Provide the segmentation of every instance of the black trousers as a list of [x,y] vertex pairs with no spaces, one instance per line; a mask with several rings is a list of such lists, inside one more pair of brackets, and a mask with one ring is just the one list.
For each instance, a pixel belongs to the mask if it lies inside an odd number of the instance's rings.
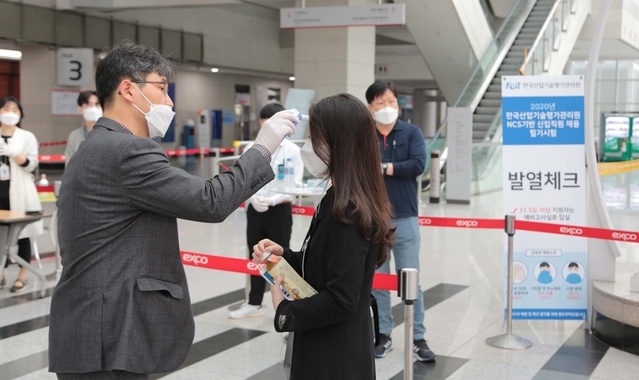
[[[249,255],[249,259],[252,259],[253,246],[263,239],[267,238],[284,247],[289,247],[292,228],[292,207],[291,203],[284,203],[269,208],[266,212],[257,212],[250,204],[247,210],[247,240]],[[249,305],[261,305],[266,287],[267,282],[260,275],[255,276],[251,276],[250,282],[249,301]]]
[[[18,256],[27,262],[30,262],[32,253],[31,250],[31,243],[29,238],[18,239]],[[6,192],[7,192],[6,196],[0,196],[0,210],[10,210],[10,204],[8,196],[8,186]],[[9,266],[9,258],[7,257],[5,267]]]
[[[31,250],[31,245],[30,238],[24,238],[18,240],[18,256],[27,262],[30,262],[32,253]],[[5,269],[9,264],[9,258],[7,257],[5,265]]]

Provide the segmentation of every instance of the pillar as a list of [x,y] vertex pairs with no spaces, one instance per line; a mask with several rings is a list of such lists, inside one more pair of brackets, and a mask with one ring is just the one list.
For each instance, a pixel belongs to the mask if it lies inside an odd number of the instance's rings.
[[[295,88],[311,89],[315,91],[315,102],[329,96],[341,93],[349,93],[359,98],[365,103],[365,90],[374,82],[375,66],[375,26],[358,26],[356,27],[310,28],[295,30],[295,43],[294,62]],[[324,6],[338,6],[374,4],[378,1],[364,0],[296,0],[296,7],[302,7],[303,2],[305,7]]]

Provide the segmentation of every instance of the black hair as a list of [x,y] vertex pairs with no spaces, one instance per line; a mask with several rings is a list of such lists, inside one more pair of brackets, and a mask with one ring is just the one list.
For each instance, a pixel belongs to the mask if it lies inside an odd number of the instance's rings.
[[90,96],[96,96],[97,98],[97,91],[88,90],[80,93],[77,100],[78,106],[82,106],[88,104]]
[[579,268],[579,265],[575,262],[571,262],[570,264],[569,262],[568,268]]
[[399,97],[397,91],[392,82],[388,81],[384,81],[378,80],[368,87],[365,94],[366,99],[369,105],[378,97],[383,95],[387,90],[391,90],[395,97]]
[[277,103],[270,103],[266,105],[260,110],[260,111],[259,115],[260,119],[267,119],[271,117],[276,113],[281,111],[285,109],[281,104]]
[[[381,160],[374,121],[371,113],[363,102],[352,95],[341,94],[328,97],[311,106],[309,113],[309,130],[314,152],[328,167],[328,175],[332,180],[335,197],[332,212],[336,220],[344,224],[353,223],[357,219],[362,235],[372,242],[381,245],[377,260],[378,268],[387,260],[391,246],[394,240],[394,230],[391,225],[392,210],[380,168]],[[349,205],[354,205],[353,214],[348,213]]]
[[12,102],[16,104],[20,112],[20,121],[24,118],[24,114],[23,109],[19,100],[16,98],[12,96],[7,96],[1,99],[0,100],[0,108],[4,107],[7,103]]
[[539,265],[540,269],[542,267],[546,267],[550,268],[550,266],[547,262],[543,262]]
[[109,51],[103,54],[97,65],[95,74],[96,90],[98,98],[103,109],[112,102],[119,86],[122,80],[126,79],[142,81],[151,73],[156,73],[170,81],[173,76],[174,65],[165,57],[154,49],[133,42],[129,40],[124,40],[117,44]]

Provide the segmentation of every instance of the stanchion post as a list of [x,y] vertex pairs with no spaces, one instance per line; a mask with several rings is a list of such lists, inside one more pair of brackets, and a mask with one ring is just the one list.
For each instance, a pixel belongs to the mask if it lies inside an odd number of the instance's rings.
[[211,150],[213,154],[211,158],[211,172],[212,176],[217,176],[220,172],[219,163],[220,153],[220,149],[216,147],[211,149]]
[[404,302],[404,360],[404,380],[413,380],[413,341],[414,319],[414,304],[418,297],[418,277],[419,271],[415,268],[402,268],[398,274],[398,295]]
[[515,215],[505,215],[505,231],[508,236],[508,248],[507,271],[507,292],[506,296],[507,304],[507,329],[507,333],[486,339],[486,344],[497,348],[512,349],[525,349],[531,347],[532,343],[527,340],[512,334],[512,304],[513,282],[513,273],[512,269],[513,265],[514,245],[515,223]]
[[436,151],[431,152],[430,178],[430,184],[429,197],[430,203],[439,203],[440,197],[440,160],[440,152],[436,150]]

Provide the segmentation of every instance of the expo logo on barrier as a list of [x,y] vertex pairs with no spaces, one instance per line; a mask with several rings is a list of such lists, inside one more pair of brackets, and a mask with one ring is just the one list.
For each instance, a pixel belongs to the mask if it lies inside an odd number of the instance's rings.
[[566,227],[562,226],[561,228],[560,226],[560,233],[565,234],[572,235],[570,236],[575,236],[575,235],[579,236],[583,235],[583,230],[580,228],[570,227]]
[[421,226],[427,226],[432,224],[432,220],[430,218],[420,217],[419,216],[418,223]]
[[475,220],[457,220],[456,222],[456,226],[461,227],[471,228],[472,227],[478,227],[478,222]]
[[615,239],[626,241],[637,241],[637,236],[636,234],[617,232],[613,232],[612,234],[612,238]]
[[259,271],[259,269],[265,264],[258,264],[252,261],[248,261],[246,267],[247,265],[247,269],[253,271]]
[[182,257],[183,261],[187,263],[192,263],[196,266],[203,265],[207,265],[208,263],[208,257],[202,255],[185,253]]

